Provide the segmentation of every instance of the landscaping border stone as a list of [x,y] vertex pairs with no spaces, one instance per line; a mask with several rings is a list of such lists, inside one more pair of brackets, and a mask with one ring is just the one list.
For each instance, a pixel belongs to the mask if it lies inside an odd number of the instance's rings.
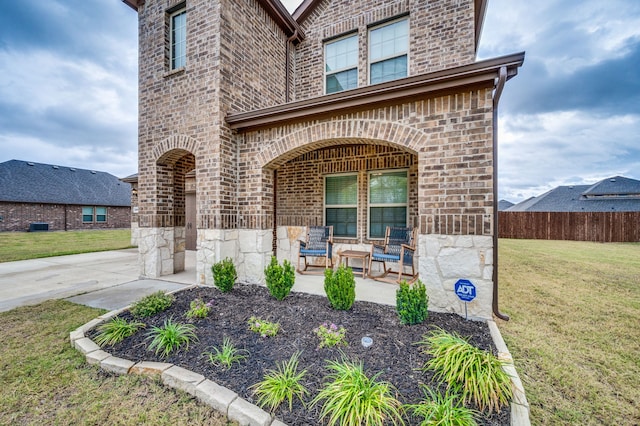
[[[170,387],[184,391],[243,426],[287,426],[283,422],[273,417],[269,413],[240,397],[235,392],[208,379],[201,375],[173,364],[148,361],[135,362],[113,356],[103,350],[85,334],[102,323],[129,309],[129,306],[103,314],[70,332],[70,343],[77,350],[85,355],[88,365],[99,365],[103,370],[119,374],[141,374],[151,376],[160,376],[164,384]],[[498,353],[498,358],[506,362],[503,368],[511,378],[513,386],[513,400],[511,404],[511,426],[530,426],[530,410],[523,385],[514,366],[512,357],[504,341],[497,325],[493,320],[488,320],[487,324]],[[198,286],[194,285],[168,293],[170,294]]]

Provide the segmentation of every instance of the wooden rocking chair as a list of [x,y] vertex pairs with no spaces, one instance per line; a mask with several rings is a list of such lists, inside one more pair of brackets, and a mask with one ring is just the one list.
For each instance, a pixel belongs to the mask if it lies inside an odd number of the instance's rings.
[[[314,267],[329,268],[333,267],[332,257],[333,241],[333,226],[309,226],[305,242],[300,240],[300,245],[297,264],[297,271],[302,274],[305,274],[309,266]],[[308,257],[319,257],[324,258],[324,264],[310,263],[307,260]],[[304,268],[300,269],[300,259],[304,258]]]
[[[372,244],[369,265],[369,277],[381,281],[393,283],[400,283],[404,278],[409,283],[416,281],[418,277],[414,266],[414,262],[416,234],[416,229],[409,227],[386,227],[384,245]],[[371,274],[373,262],[382,262],[383,266],[383,274],[375,276]],[[396,263],[398,264],[397,278],[387,277],[392,272],[391,268],[387,268],[387,262]],[[411,267],[411,273],[405,272],[405,267]]]

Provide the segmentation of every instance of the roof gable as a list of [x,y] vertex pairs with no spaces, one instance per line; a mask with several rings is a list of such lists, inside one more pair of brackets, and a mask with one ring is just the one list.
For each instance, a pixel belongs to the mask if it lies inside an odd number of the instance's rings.
[[[476,52],[478,48],[480,37],[486,12],[488,0],[474,0],[475,45]],[[304,0],[293,13],[293,18],[301,25],[307,18],[318,6],[323,0]]]
[[11,160],[0,164],[0,201],[11,202],[86,205],[111,206],[130,206],[131,194],[131,186],[109,173],[69,167],[15,160]]
[[613,196],[630,195],[636,195],[640,196],[640,181],[619,176],[615,176],[596,183],[583,192],[583,195],[588,196],[605,196],[609,195]]

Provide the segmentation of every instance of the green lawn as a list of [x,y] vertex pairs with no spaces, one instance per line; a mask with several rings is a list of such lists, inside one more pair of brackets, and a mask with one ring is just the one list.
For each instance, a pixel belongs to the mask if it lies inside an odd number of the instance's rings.
[[98,367],[86,365],[84,356],[70,346],[69,332],[99,315],[104,311],[62,301],[49,301],[36,306],[22,307],[0,314],[0,327],[4,341],[0,348],[0,425],[105,425],[109,424],[128,425],[148,424],[153,425],[228,425],[226,419],[209,407],[199,403],[188,394],[165,387],[158,381],[136,375],[116,376],[102,372]]
[[[533,425],[640,425],[640,248],[640,244],[606,244],[560,241],[506,240],[500,239],[500,306],[511,318],[509,322],[497,321],[514,358],[531,406],[531,417]],[[68,332],[98,315],[100,311],[62,301],[50,301],[40,305],[20,308],[0,314],[0,325],[4,339],[0,349],[0,424],[215,424],[227,424],[210,409],[196,402],[188,395],[165,388],[152,380],[131,376],[112,376],[86,365],[83,357],[69,345]],[[72,234],[66,233],[18,234],[21,238],[62,237]],[[5,258],[6,238],[16,234],[0,234],[0,257]],[[94,243],[99,236],[122,231],[98,231]],[[129,231],[121,240],[128,246]],[[59,245],[63,239],[54,240],[47,244]]]
[[0,233],[0,262],[5,262],[28,259],[99,251],[123,249],[131,247],[131,229],[117,229],[111,230],[71,231],[41,232],[8,232]]
[[639,425],[640,419],[640,244],[609,244],[563,241],[501,240],[499,244],[500,299],[501,310],[511,316],[510,322],[497,322],[513,356],[531,406],[531,423],[539,425]]

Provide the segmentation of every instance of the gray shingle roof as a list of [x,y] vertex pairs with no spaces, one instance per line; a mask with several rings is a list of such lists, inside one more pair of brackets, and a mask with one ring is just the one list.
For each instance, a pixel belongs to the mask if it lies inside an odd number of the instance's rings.
[[498,210],[501,211],[505,210],[509,208],[515,204],[507,200],[499,200],[498,205]]
[[108,173],[71,167],[37,163],[15,160],[0,163],[0,201],[38,203],[110,206],[130,206],[131,194],[131,186]]
[[640,181],[617,176],[612,178],[605,179],[593,185],[559,186],[537,197],[530,198],[505,210],[507,211],[568,212],[594,212],[617,211],[623,212],[632,211],[640,211]]

